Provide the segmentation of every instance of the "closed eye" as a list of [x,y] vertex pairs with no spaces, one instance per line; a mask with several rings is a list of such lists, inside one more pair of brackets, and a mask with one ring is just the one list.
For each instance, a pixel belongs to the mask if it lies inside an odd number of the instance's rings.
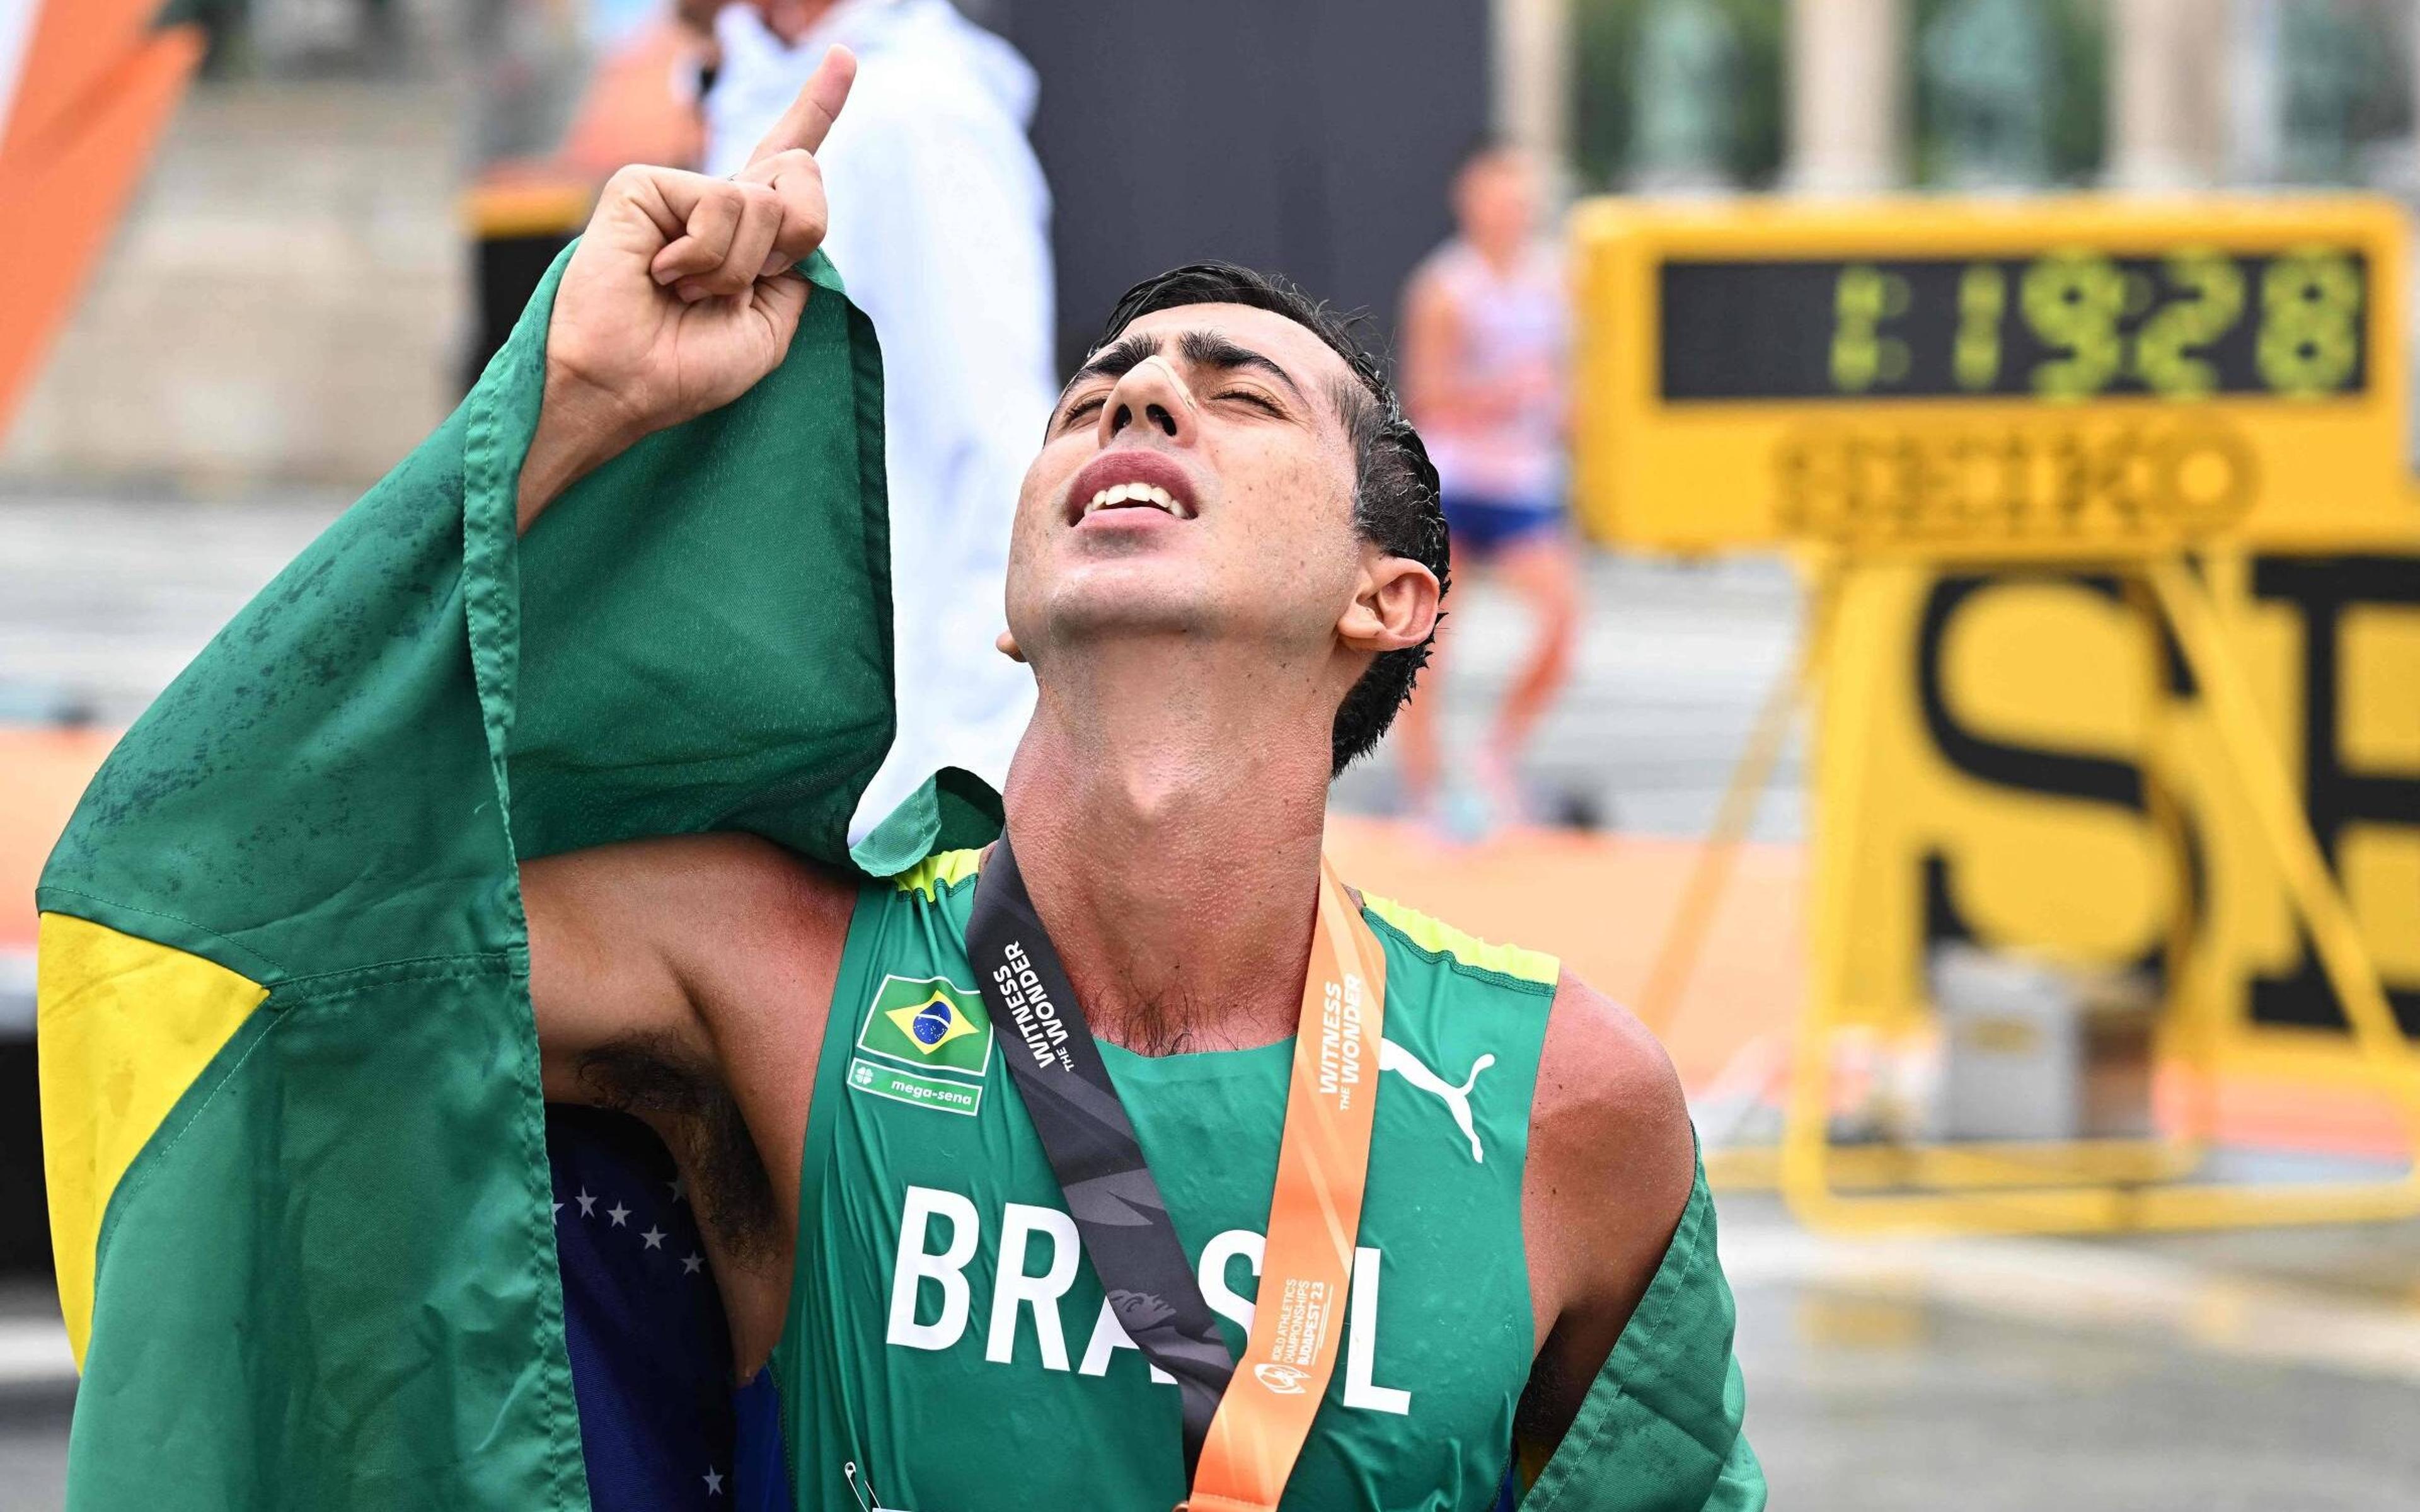
[[1224,392],[1214,396],[1217,401],[1235,400],[1249,405],[1271,416],[1283,418],[1286,412],[1279,404],[1263,394],[1250,391],[1236,390]]
[[1105,403],[1106,393],[1078,400],[1069,406],[1062,415],[1060,424],[1062,429],[1067,428],[1084,418],[1098,412]]

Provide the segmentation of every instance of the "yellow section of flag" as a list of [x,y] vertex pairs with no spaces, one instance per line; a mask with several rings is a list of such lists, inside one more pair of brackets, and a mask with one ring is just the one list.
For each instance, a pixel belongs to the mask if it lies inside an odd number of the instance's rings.
[[124,1175],[196,1078],[266,997],[268,989],[211,962],[70,916],[45,912],[40,918],[38,965],[38,1034],[40,1095],[51,1225],[61,1304],[78,1367],[82,1368],[92,1319],[100,1231],[112,1196]]

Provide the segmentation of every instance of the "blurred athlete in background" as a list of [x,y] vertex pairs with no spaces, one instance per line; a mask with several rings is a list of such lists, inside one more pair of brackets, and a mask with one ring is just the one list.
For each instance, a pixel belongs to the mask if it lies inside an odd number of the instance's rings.
[[[1472,764],[1473,793],[1448,791],[1436,726],[1441,668],[1432,661],[1425,685],[1404,712],[1399,745],[1405,795],[1413,810],[1467,835],[1524,817],[1518,772],[1522,749],[1567,676],[1577,623],[1576,561],[1565,520],[1568,293],[1559,250],[1541,233],[1541,183],[1536,164],[1517,148],[1488,141],[1467,155],[1451,189],[1458,233],[1418,266],[1406,288],[1401,355],[1404,408],[1424,437],[1438,471],[1457,581],[1492,573],[1521,595],[1537,618],[1533,644]],[[1477,814],[1462,808],[1465,797],[1477,799]]]

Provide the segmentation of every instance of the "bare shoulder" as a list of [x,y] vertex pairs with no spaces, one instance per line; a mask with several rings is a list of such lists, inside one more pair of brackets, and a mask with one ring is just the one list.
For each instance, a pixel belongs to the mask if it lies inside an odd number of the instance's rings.
[[1566,970],[1559,978],[1543,1049],[1534,1101],[1525,1204],[1541,1223],[1532,1225],[1533,1248],[1544,1242],[1566,1304],[1615,1304],[1624,1318],[1653,1272],[1688,1200],[1696,1169],[1695,1139],[1679,1079],[1659,1041],[1630,1012]]
[[1660,1043],[1633,1015],[1566,970],[1559,978],[1541,1057],[1523,1192],[1524,1227],[1539,1353],[1518,1419],[1525,1437],[1549,1447],[1559,1442],[1660,1266],[1696,1180],[1695,1138],[1678,1077]]
[[1680,1172],[1679,1196],[1670,1206],[1676,1219],[1694,1172],[1696,1149],[1680,1081],[1662,1044],[1634,1015],[1610,998],[1566,970],[1559,975],[1542,1054],[1533,1114],[1532,1162],[1539,1156],[1538,1137],[1546,1136],[1549,1162],[1576,1175],[1616,1176],[1643,1183],[1642,1196],[1671,1186],[1673,1171]]

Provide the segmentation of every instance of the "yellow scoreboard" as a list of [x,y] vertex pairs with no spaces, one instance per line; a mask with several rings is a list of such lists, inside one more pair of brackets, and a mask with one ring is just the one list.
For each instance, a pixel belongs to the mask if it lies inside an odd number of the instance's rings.
[[2391,203],[2358,197],[2156,199],[1589,202],[1575,216],[1579,334],[1575,497],[1593,534],[1612,543],[1691,552],[1826,540],[1863,552],[1985,560],[2127,556],[2219,539],[2282,548],[2410,537],[2420,517],[2406,483],[2405,221]]

